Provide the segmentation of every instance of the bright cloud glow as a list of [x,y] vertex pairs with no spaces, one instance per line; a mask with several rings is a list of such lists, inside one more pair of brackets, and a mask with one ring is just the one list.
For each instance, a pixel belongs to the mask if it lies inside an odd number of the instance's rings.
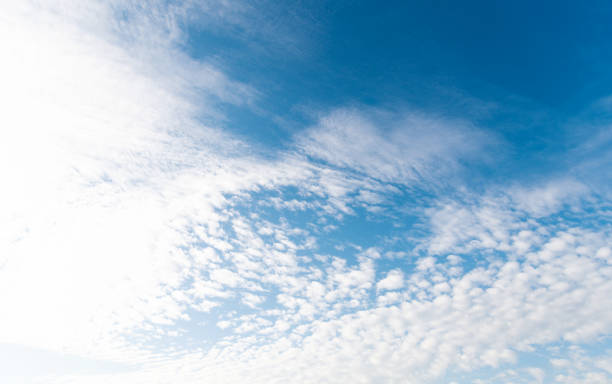
[[[265,45],[277,28],[254,31],[249,18],[260,21],[275,12],[237,3],[144,1],[6,1],[0,5],[0,40],[2,44],[0,139],[0,355],[0,380],[10,383],[126,383],[413,382],[517,382],[602,383],[612,381],[612,243],[610,195],[592,175],[603,165],[583,153],[592,138],[575,145],[576,163],[567,169],[514,172],[503,182],[491,174],[513,161],[513,136],[487,126],[483,117],[496,108],[475,108],[465,95],[465,115],[449,116],[418,107],[337,103],[310,112],[311,106],[295,105],[313,121],[291,124],[269,104],[275,89],[262,87],[273,75],[230,65],[236,44],[244,44],[253,62],[269,60],[277,51],[305,38],[298,34]],[[288,134],[277,142],[257,135],[267,129],[262,119]],[[292,48],[286,53],[307,61],[308,55]],[[604,143],[597,143],[598,152],[608,151]],[[295,13],[295,22],[309,20]]]

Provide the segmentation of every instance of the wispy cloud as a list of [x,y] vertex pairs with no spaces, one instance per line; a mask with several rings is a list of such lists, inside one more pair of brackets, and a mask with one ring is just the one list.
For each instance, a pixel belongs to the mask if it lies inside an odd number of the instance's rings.
[[[5,48],[2,99],[6,112],[2,116],[2,171],[6,186],[2,194],[2,302],[8,313],[3,318],[2,340],[56,349],[75,349],[81,353],[98,344],[97,354],[107,354],[118,341],[114,336],[148,318],[176,319],[183,317],[184,304],[165,297],[167,290],[184,280],[185,254],[180,250],[185,241],[185,220],[210,220],[213,206],[223,201],[222,191],[235,188],[233,178],[226,179],[231,165],[221,165],[224,153],[234,152],[240,143],[218,129],[204,126],[196,121],[199,113],[216,112],[215,102],[250,103],[253,93],[248,86],[231,81],[211,65],[193,62],[169,45],[152,47],[157,39],[167,41],[167,35],[174,35],[174,23],[158,23],[162,13],[153,4],[56,2],[43,6],[30,2],[9,2],[3,5],[3,44]],[[131,31],[122,27],[123,18],[130,18]],[[164,9],[164,18],[176,18],[171,9]],[[216,187],[201,176],[214,177]]]
[[[0,117],[0,170],[3,180],[0,201],[0,342],[117,363],[96,374],[69,373],[38,378],[43,382],[74,383],[227,382],[436,382],[449,372],[474,372],[483,367],[501,371],[527,354],[559,342],[581,345],[612,333],[610,228],[603,220],[607,203],[583,182],[567,177],[524,186],[438,196],[435,187],[480,162],[494,139],[470,122],[430,116],[412,111],[336,108],[271,156],[260,156],[248,142],[224,131],[225,107],[254,108],[263,92],[233,78],[211,62],[194,60],[182,51],[185,24],[192,22],[194,8],[220,23],[242,11],[240,4],[97,1],[85,3],[67,0],[42,4],[32,1],[2,3],[0,38],[4,52],[0,101],[5,108]],[[609,358],[597,355],[579,367],[565,366],[558,381],[609,379]],[[399,195],[421,192],[428,197],[409,199],[401,209],[388,208]],[[535,380],[547,380],[547,373],[530,365],[519,370]],[[379,236],[370,235],[383,218],[392,229]],[[423,235],[406,240],[406,227]],[[553,365],[574,353],[565,351]]]
[[467,161],[488,144],[486,135],[468,122],[423,116],[417,113],[403,112],[388,112],[380,110],[362,111],[355,109],[338,109],[321,118],[317,125],[303,134],[298,140],[298,145],[306,154],[335,166],[345,168],[364,173],[374,178],[389,182],[410,183],[424,179],[430,183],[433,177],[448,177],[451,172],[456,171],[461,160]]

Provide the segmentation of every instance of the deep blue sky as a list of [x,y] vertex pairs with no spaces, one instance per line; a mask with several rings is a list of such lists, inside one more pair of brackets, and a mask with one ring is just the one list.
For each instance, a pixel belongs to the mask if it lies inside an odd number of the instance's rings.
[[[288,106],[303,103],[343,103],[347,102],[384,103],[400,98],[416,104],[438,105],[452,102],[452,96],[440,95],[439,88],[454,90],[482,99],[516,97],[562,114],[574,112],[595,99],[606,95],[612,80],[608,70],[612,61],[610,42],[612,27],[609,22],[612,9],[606,2],[590,2],[588,6],[573,2],[501,2],[473,1],[469,2],[433,1],[391,2],[357,2],[296,3],[265,11],[265,16],[253,16],[253,30],[229,36],[219,26],[191,33],[189,47],[195,57],[217,56],[223,49],[222,61],[239,77],[254,83],[270,85],[268,97],[284,99]],[[256,38],[240,40],[240,36],[252,36]]]
[[[535,178],[540,172],[567,171],[574,161],[567,154],[578,142],[595,133],[607,119],[589,112],[593,104],[608,94],[612,84],[612,48],[609,43],[612,39],[612,6],[604,2],[590,2],[588,6],[575,2],[412,1],[408,2],[295,2],[282,5],[258,2],[242,14],[240,22],[216,24],[195,23],[190,26],[185,48],[194,58],[214,61],[236,79],[252,85],[261,92],[255,109],[228,108],[228,128],[268,148],[282,146],[291,141],[294,134],[308,127],[326,110],[349,105],[400,110],[409,109],[440,116],[466,119],[509,143],[498,153],[511,159],[501,161],[486,175],[512,178],[528,165]],[[589,126],[597,116],[598,120],[594,127]],[[581,125],[578,134],[574,124]]]

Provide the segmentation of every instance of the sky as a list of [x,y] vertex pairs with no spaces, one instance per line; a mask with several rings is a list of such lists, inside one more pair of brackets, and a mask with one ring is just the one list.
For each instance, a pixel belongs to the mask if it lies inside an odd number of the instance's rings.
[[0,381],[7,384],[318,383],[612,383],[612,31],[610,2],[388,1],[335,1],[7,0],[0,2],[0,374]]

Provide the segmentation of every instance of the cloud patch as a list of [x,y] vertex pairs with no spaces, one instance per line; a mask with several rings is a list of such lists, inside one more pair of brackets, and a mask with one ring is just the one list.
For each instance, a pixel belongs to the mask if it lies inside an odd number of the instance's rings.
[[350,169],[387,182],[410,183],[423,179],[429,181],[457,169],[460,159],[467,160],[472,157],[487,144],[487,139],[483,132],[463,121],[431,118],[414,113],[399,112],[394,113],[353,109],[337,109],[322,117],[316,125],[302,134],[297,140],[299,146],[307,155],[337,167]]

